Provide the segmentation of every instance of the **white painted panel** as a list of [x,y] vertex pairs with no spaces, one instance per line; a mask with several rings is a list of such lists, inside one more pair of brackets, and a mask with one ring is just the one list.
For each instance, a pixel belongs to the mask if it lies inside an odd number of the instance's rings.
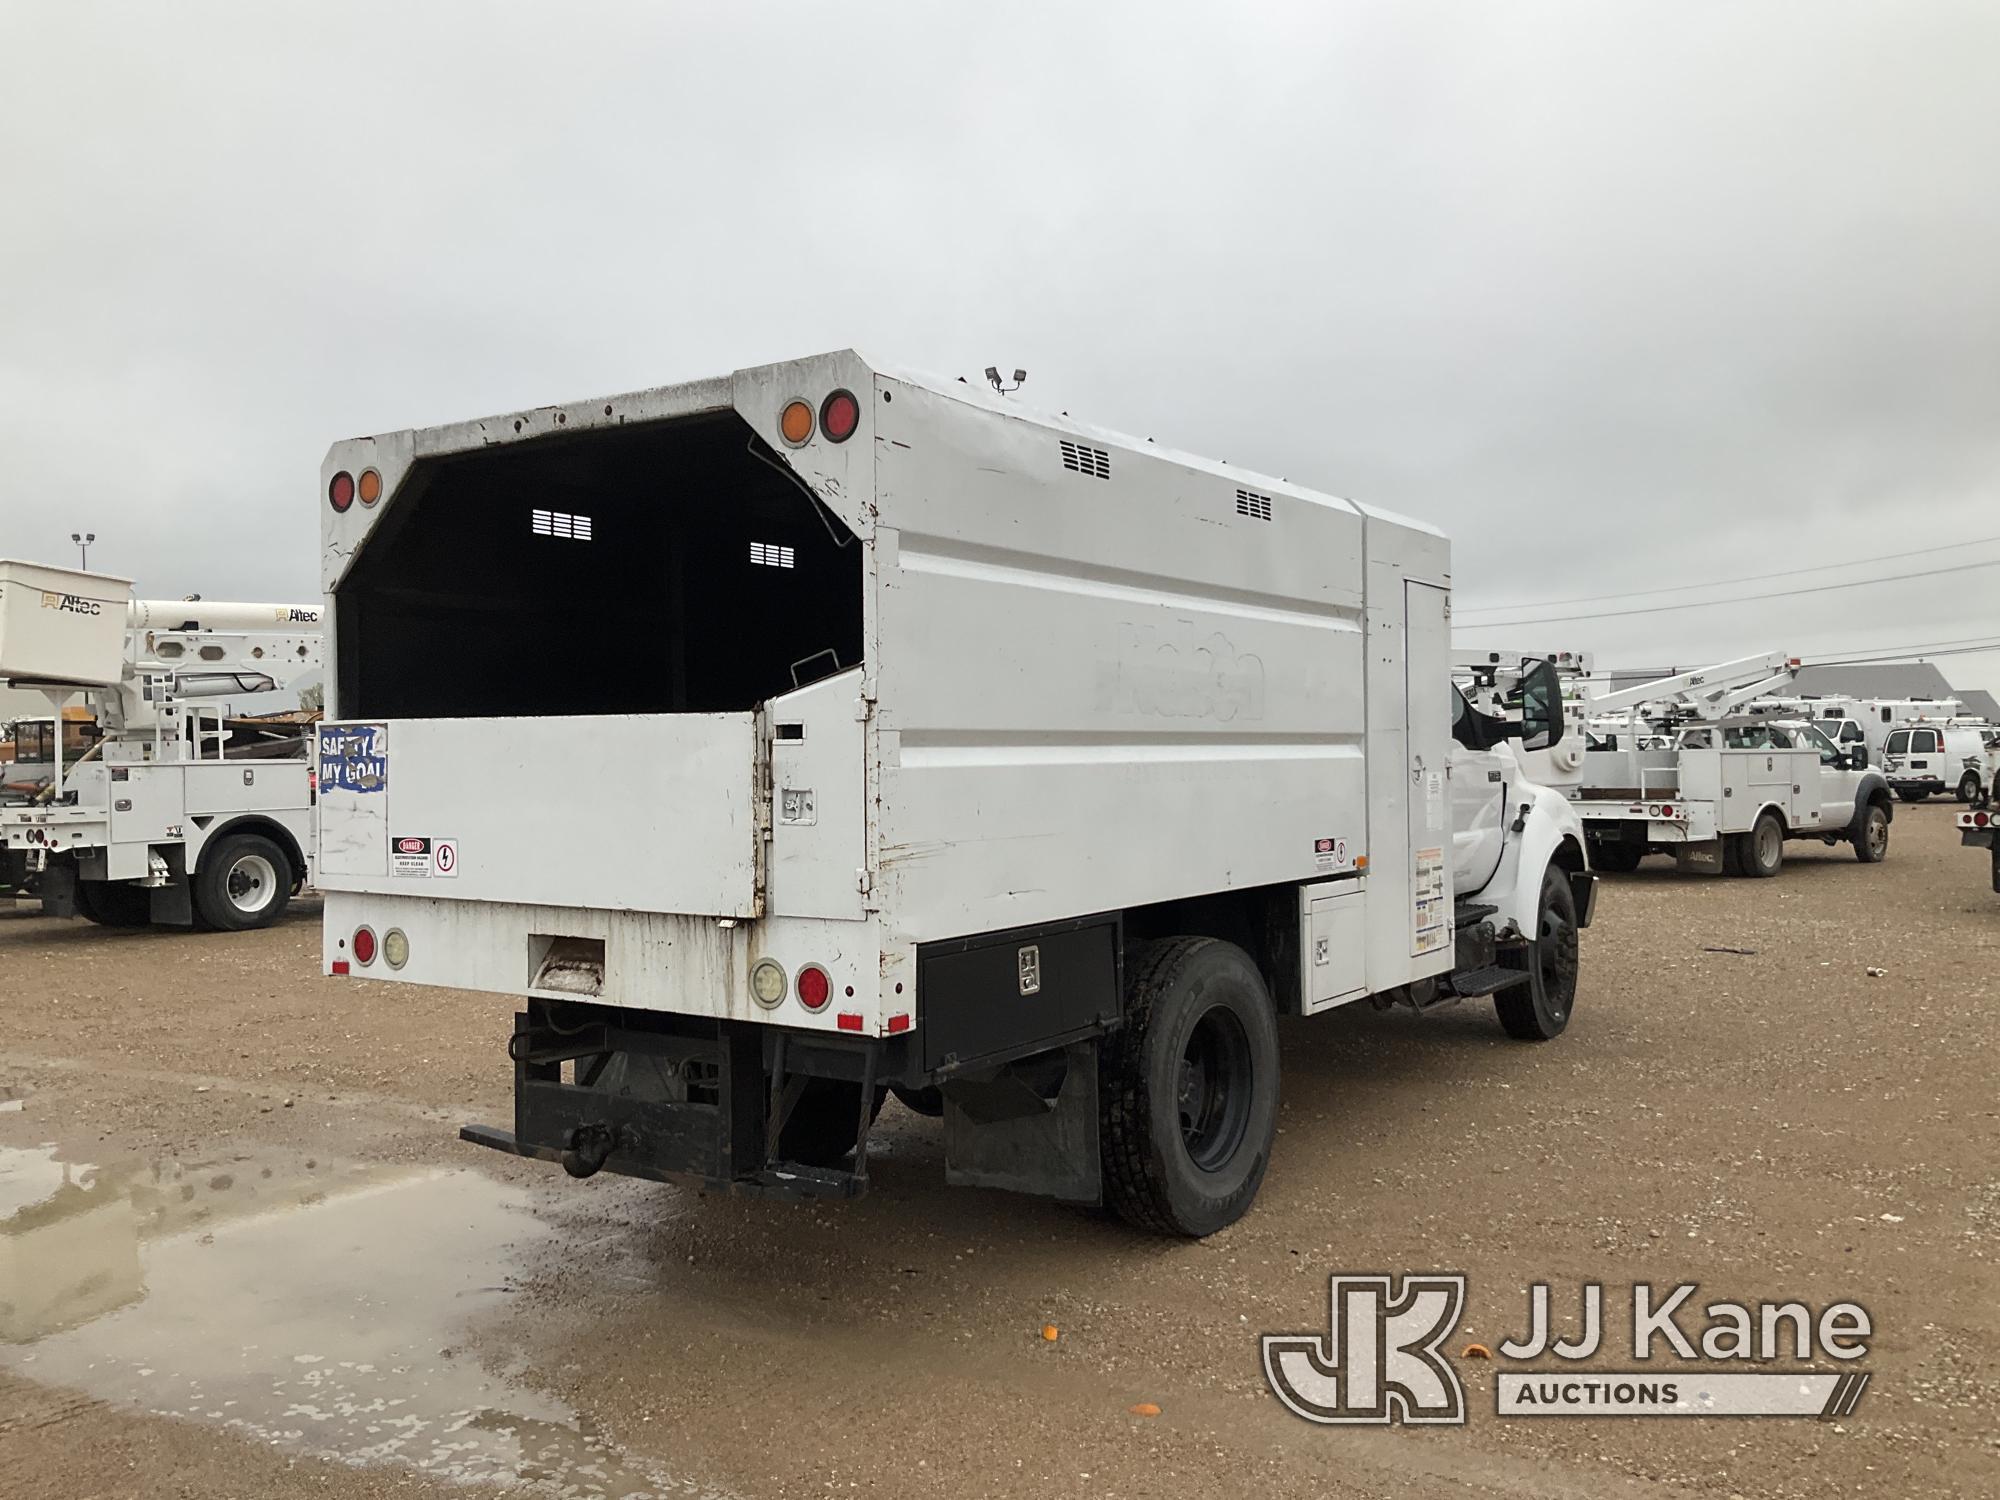
[[1301,902],[1305,910],[1302,989],[1305,1013],[1310,1014],[1345,1000],[1360,997],[1367,992],[1366,955],[1367,902],[1364,884],[1358,880],[1338,887],[1314,886],[1301,890]]
[[866,781],[861,673],[857,668],[770,701],[772,824],[768,911],[777,915],[859,919],[863,912],[861,881],[866,869]]
[[[322,792],[322,882],[328,889],[397,892],[462,901],[496,901],[745,917],[757,910],[756,726],[754,714],[712,714],[405,720],[389,723],[382,790],[347,797],[336,787]],[[373,816],[378,805],[386,812],[388,867],[360,872],[348,820]],[[432,877],[428,860],[397,859],[403,840],[456,840],[458,874],[449,880]]]

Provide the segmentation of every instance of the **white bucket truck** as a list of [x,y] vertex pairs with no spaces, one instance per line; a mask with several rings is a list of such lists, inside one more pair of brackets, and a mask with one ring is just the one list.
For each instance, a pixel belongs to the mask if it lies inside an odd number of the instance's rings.
[[1810,719],[1747,711],[1750,704],[1793,682],[1798,663],[1781,652],[1687,672],[1598,697],[1591,704],[1594,724],[1609,724],[1614,713],[1628,715],[1628,731],[1602,736],[1586,754],[1581,786],[1570,795],[1587,828],[1593,867],[1630,872],[1647,854],[1671,853],[1684,871],[1766,877],[1778,874],[1788,839],[1815,838],[1828,845],[1848,841],[1864,864],[1886,858],[1892,810],[1889,788],[1880,771],[1868,769],[1865,749],[1842,749]]
[[227,697],[267,692],[318,669],[320,605],[132,600],[126,578],[0,559],[0,681],[45,692],[57,723],[65,700],[81,693],[102,735],[85,755],[66,766],[56,737],[49,785],[24,803],[0,808],[0,849],[11,883],[34,889],[48,915],[85,917],[110,927],[161,924],[241,931],[274,922],[311,871],[311,766],[303,727],[232,720]]
[[1575,1004],[1578,931],[1592,911],[1581,826],[1563,800],[1523,779],[1508,742],[1560,731],[1481,716],[1449,685],[1449,544],[1434,528],[1010,403],[966,384],[889,370],[846,351],[661,389],[335,444],[321,474],[322,563],[333,628],[318,807],[328,973],[484,990],[516,999],[512,1128],[468,1128],[467,1140],[566,1166],[798,1196],[854,1194],[867,1185],[867,1136],[885,1090],[942,1117],[948,1179],[1114,1206],[1132,1223],[1168,1234],[1206,1235],[1247,1210],[1270,1158],[1278,1102],[1278,1019],[1368,999],[1417,1005],[1490,993],[1512,1036],[1554,1038]]

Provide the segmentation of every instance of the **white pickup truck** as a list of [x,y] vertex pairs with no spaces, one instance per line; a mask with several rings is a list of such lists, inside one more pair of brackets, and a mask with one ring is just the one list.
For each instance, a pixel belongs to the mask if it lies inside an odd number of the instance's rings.
[[1110,1206],[1147,1231],[1202,1236],[1247,1211],[1270,1159],[1278,1110],[1278,1015],[1490,995],[1510,1036],[1546,1041],[1568,1027],[1594,889],[1575,812],[1521,775],[1510,746],[1550,744],[1560,719],[1490,720],[1449,689],[1449,543],[1431,526],[1026,407],[958,382],[882,367],[849,350],[658,389],[335,444],[321,472],[322,570],[332,616],[328,719],[319,732],[319,833],[328,974],[485,990],[513,1009],[514,1117],[467,1140],[565,1166],[789,1196],[850,1196],[867,1187],[869,1130],[886,1089],[942,1117],[946,1179]]

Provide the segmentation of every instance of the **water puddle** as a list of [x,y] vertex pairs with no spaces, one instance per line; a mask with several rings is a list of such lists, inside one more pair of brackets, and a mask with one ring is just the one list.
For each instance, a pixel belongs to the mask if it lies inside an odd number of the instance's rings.
[[552,1234],[528,1209],[528,1195],[467,1171],[389,1172],[318,1165],[98,1169],[62,1163],[49,1147],[0,1150],[0,1368],[147,1412],[215,1424],[270,1444],[352,1464],[401,1464],[448,1480],[493,1482],[593,1500],[712,1493],[706,1486],[663,1474],[604,1440],[563,1403],[494,1374],[465,1347],[470,1329],[503,1311],[520,1258]]

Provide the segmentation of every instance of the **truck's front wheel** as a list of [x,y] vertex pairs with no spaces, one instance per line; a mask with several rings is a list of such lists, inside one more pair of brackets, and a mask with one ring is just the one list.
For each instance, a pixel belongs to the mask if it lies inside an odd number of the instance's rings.
[[1496,1012],[1504,1030],[1516,1040],[1550,1040],[1565,1031],[1574,1007],[1579,967],[1579,933],[1574,895],[1566,872],[1552,863],[1545,869],[1539,900],[1535,938],[1502,957],[1502,963],[1528,971],[1528,981],[1515,983],[1495,994]]
[[1126,1024],[1100,1044],[1103,1178],[1107,1202],[1130,1224],[1159,1233],[1192,1237],[1206,1236],[1241,1218],[1254,1198],[1266,1169],[1275,1130],[1278,1096],[1278,1044],[1273,1004],[1257,967],[1241,948],[1209,937],[1172,937],[1129,955]]
[[1891,823],[1886,807],[1878,803],[1871,803],[1864,810],[1860,827],[1853,840],[1857,858],[1864,863],[1880,863],[1887,855]]
[[268,926],[281,915],[289,901],[293,878],[289,860],[272,840],[256,833],[230,834],[204,852],[201,866],[194,876],[192,896],[196,914],[206,927],[229,932]]

